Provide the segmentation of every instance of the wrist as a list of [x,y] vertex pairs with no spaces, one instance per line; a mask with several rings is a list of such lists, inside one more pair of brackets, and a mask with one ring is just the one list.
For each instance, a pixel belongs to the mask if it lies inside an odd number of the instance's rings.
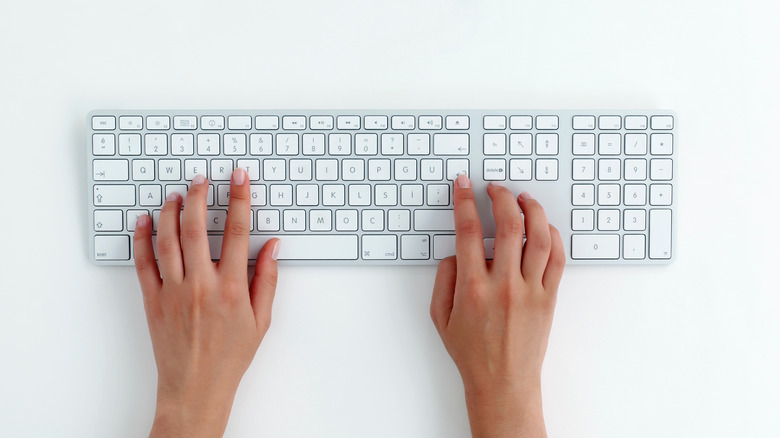
[[150,437],[221,437],[227,424],[231,410],[235,392],[216,395],[205,395],[191,394],[171,395],[162,393],[158,390],[157,404],[154,421]]
[[465,389],[466,402],[473,438],[525,437],[546,437],[543,415],[541,385],[539,381],[528,381],[526,382],[505,382],[499,385],[464,385]]

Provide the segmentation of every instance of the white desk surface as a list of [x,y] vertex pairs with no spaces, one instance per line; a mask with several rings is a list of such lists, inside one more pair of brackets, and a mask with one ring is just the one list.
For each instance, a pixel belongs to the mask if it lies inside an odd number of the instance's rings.
[[[780,68],[777,2],[652,1],[405,1],[351,1],[4,2],[0,10],[0,141],[4,200],[0,224],[0,436],[137,437],[148,433],[154,409],[156,372],[134,269],[95,267],[87,259],[84,115],[94,108],[392,108],[396,107],[557,108],[669,108],[679,114],[678,259],[668,267],[570,267],[564,276],[543,377],[545,420],[551,437],[780,437],[780,324],[778,205],[780,157]],[[460,380],[429,319],[428,308],[435,268],[282,268],[271,328],[239,390],[226,437],[468,437],[469,433]]]

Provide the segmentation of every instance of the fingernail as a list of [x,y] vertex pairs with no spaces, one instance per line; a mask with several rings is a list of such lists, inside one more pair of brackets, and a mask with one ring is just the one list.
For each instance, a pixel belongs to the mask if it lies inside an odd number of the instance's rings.
[[149,218],[147,215],[142,215],[137,217],[136,226],[136,228],[142,227],[146,225],[147,225]]
[[280,241],[277,241],[274,245],[272,252],[271,257],[273,260],[277,260],[280,247]]
[[504,186],[500,183],[495,181],[490,181],[489,184],[489,186],[503,187]]
[[523,192],[518,196],[523,200],[529,200],[534,198],[527,192]]
[[172,192],[167,196],[166,201],[171,201],[178,202],[181,200],[181,196],[180,194],[176,192]]
[[235,169],[232,175],[232,179],[233,183],[239,185],[243,185],[245,181],[246,175],[245,171],[240,168],[236,168],[238,169]]
[[204,183],[205,182],[205,178],[204,176],[199,174],[200,175],[196,175],[194,179],[192,181],[192,185],[199,185]]
[[469,178],[464,174],[462,173],[458,175],[457,179],[457,183],[460,188],[470,188],[471,184]]

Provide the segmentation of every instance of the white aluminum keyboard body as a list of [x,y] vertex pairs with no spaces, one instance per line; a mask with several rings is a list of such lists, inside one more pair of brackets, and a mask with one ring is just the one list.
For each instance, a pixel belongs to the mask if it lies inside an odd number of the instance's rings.
[[494,227],[486,185],[495,180],[517,194],[526,190],[544,206],[549,221],[560,230],[569,264],[666,264],[675,257],[677,118],[671,111],[649,110],[231,110],[99,110],[87,115],[89,243],[92,261],[102,265],[132,265],[132,234],[136,216],[150,213],[155,227],[163,200],[174,190],[184,195],[196,173],[210,179],[208,233],[213,258],[218,260],[229,192],[229,176],[236,166],[248,170],[253,196],[250,258],[271,236],[283,239],[278,259],[286,263],[319,264],[434,264],[454,253],[452,182],[459,172],[467,172],[472,181],[485,237],[486,257],[492,258]]

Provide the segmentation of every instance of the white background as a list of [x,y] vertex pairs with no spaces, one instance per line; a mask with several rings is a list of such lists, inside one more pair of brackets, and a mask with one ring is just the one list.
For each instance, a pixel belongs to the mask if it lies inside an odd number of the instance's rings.
[[[132,268],[95,267],[87,260],[85,114],[95,108],[645,108],[673,109],[679,114],[677,260],[668,267],[570,267],[564,276],[544,371],[544,409],[549,434],[561,437],[780,437],[780,288],[778,284],[778,185],[780,104],[777,3],[768,1],[397,1],[264,1],[9,2],[0,3],[0,185],[0,436],[136,437],[148,433],[154,410],[156,374],[139,288]],[[240,388],[226,435],[234,437],[469,437],[460,379],[429,320],[428,307],[435,268],[282,267],[273,324]]]

